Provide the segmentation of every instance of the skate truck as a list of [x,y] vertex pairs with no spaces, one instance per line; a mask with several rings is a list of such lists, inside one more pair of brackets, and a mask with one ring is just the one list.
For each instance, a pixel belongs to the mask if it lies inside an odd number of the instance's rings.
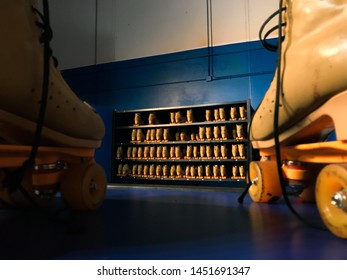
[[[89,148],[40,147],[39,146],[34,165],[23,169],[24,174],[18,173],[29,157],[31,150],[31,146],[7,145],[0,145],[0,178],[2,185],[0,188],[0,199],[6,204],[13,206],[33,206],[46,207],[50,206],[58,193],[60,192],[62,198],[69,208],[80,210],[94,210],[101,206],[103,201],[106,188],[106,177],[102,167],[94,161],[94,150]],[[16,178],[23,178],[19,183]]]
[[[303,202],[316,202],[321,217],[325,225],[334,234],[342,238],[347,238],[347,141],[343,140],[310,143],[291,145],[291,142],[303,141],[309,132],[310,138],[314,133],[317,137],[321,132],[323,122],[325,133],[330,130],[336,129],[336,139],[346,139],[346,135],[342,135],[338,132],[347,133],[343,126],[344,114],[340,114],[347,106],[347,92],[332,98],[311,114],[280,136],[287,140],[280,145],[281,163],[281,171],[286,185],[304,187],[300,195]],[[281,180],[277,168],[276,152],[272,141],[254,142],[252,147],[259,148],[261,160],[251,162],[249,166],[249,180],[251,184],[249,191],[250,196],[254,202],[272,202],[278,200],[282,195]]]

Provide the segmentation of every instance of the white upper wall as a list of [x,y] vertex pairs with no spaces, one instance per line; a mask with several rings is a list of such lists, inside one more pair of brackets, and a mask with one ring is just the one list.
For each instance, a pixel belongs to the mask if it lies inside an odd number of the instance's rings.
[[135,0],[116,0],[116,35],[115,60],[122,60],[126,59],[187,50],[205,46],[207,37],[206,32],[206,0],[147,0],[143,1]]
[[57,57],[60,69],[69,68],[73,68],[88,65],[96,64],[95,53],[95,37],[96,15],[95,10],[96,0],[50,0],[49,2],[51,26],[53,30],[53,39],[51,45],[53,51],[53,55]]
[[199,48],[208,46],[207,25],[207,5],[211,2],[212,12],[212,42],[215,46],[247,41],[257,40],[260,26],[270,14],[274,12],[278,7],[277,1],[271,0],[50,0],[51,20],[54,36],[52,43],[52,48],[60,63],[60,68],[64,69],[109,62],[163,54]]

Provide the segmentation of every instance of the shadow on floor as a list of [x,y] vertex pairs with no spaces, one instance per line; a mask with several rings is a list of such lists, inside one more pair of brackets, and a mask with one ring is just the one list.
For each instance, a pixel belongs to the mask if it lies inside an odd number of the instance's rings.
[[[339,239],[327,231],[319,230],[306,226],[290,213],[283,201],[273,205],[252,203],[248,197],[242,206],[237,201],[239,192],[203,191],[188,189],[170,189],[131,187],[113,187],[108,189],[104,204],[99,210],[91,213],[73,212],[63,208],[59,203],[49,212],[33,210],[18,210],[0,209],[0,237],[2,241],[0,245],[0,259],[7,259],[255,259],[347,259],[347,240]],[[304,204],[294,199],[293,202],[298,211],[311,222],[322,225],[314,204]]]

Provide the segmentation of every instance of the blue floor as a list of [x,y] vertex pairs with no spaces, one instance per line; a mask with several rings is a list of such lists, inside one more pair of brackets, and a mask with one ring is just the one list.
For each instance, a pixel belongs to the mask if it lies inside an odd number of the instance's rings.
[[[171,188],[171,189],[134,186],[129,187],[110,186],[103,206],[98,211],[91,213],[77,213],[64,209],[57,213],[35,211],[23,211],[0,208],[0,259],[121,259],[125,260],[140,259],[190,259],[212,259],[266,260],[271,259],[287,260],[292,259],[298,260],[305,259],[315,260],[324,259],[347,259],[347,240],[339,239],[327,231],[315,229],[305,225],[292,215],[282,200],[276,204],[254,204],[247,196],[242,206],[237,202],[240,192],[183,189]],[[293,204],[299,213],[312,223],[322,225],[315,204],[303,204],[297,198],[291,197]]]

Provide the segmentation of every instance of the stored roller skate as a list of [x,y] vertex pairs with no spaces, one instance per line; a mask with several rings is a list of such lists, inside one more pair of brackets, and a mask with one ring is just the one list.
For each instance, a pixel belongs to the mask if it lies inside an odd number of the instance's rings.
[[[347,107],[347,80],[345,76],[347,69],[347,1],[335,0],[280,1],[279,18],[279,63],[273,80],[261,103],[254,114],[249,130],[253,148],[259,149],[261,161],[251,162],[249,168],[249,177],[250,183],[249,194],[254,202],[271,202],[280,198],[284,191],[283,185],[300,185],[303,189],[301,195],[303,200],[316,201],[322,219],[329,231],[342,238],[347,238],[347,129],[345,125],[345,111]],[[325,141],[329,134],[335,130],[337,140],[329,142]]]
[[95,110],[76,96],[65,82],[60,73],[56,68],[56,61],[52,56],[49,44],[52,34],[49,24],[48,1],[43,0],[43,14],[35,7],[36,1],[28,0],[1,0],[0,5],[0,34],[2,38],[0,62],[0,184],[0,202],[14,206],[21,206],[32,204],[39,206],[45,206],[49,205],[57,193],[61,193],[63,199],[70,208],[82,210],[94,210],[102,204],[106,188],[106,178],[102,167],[95,163],[94,156],[95,149],[100,146],[105,130],[103,121]]

